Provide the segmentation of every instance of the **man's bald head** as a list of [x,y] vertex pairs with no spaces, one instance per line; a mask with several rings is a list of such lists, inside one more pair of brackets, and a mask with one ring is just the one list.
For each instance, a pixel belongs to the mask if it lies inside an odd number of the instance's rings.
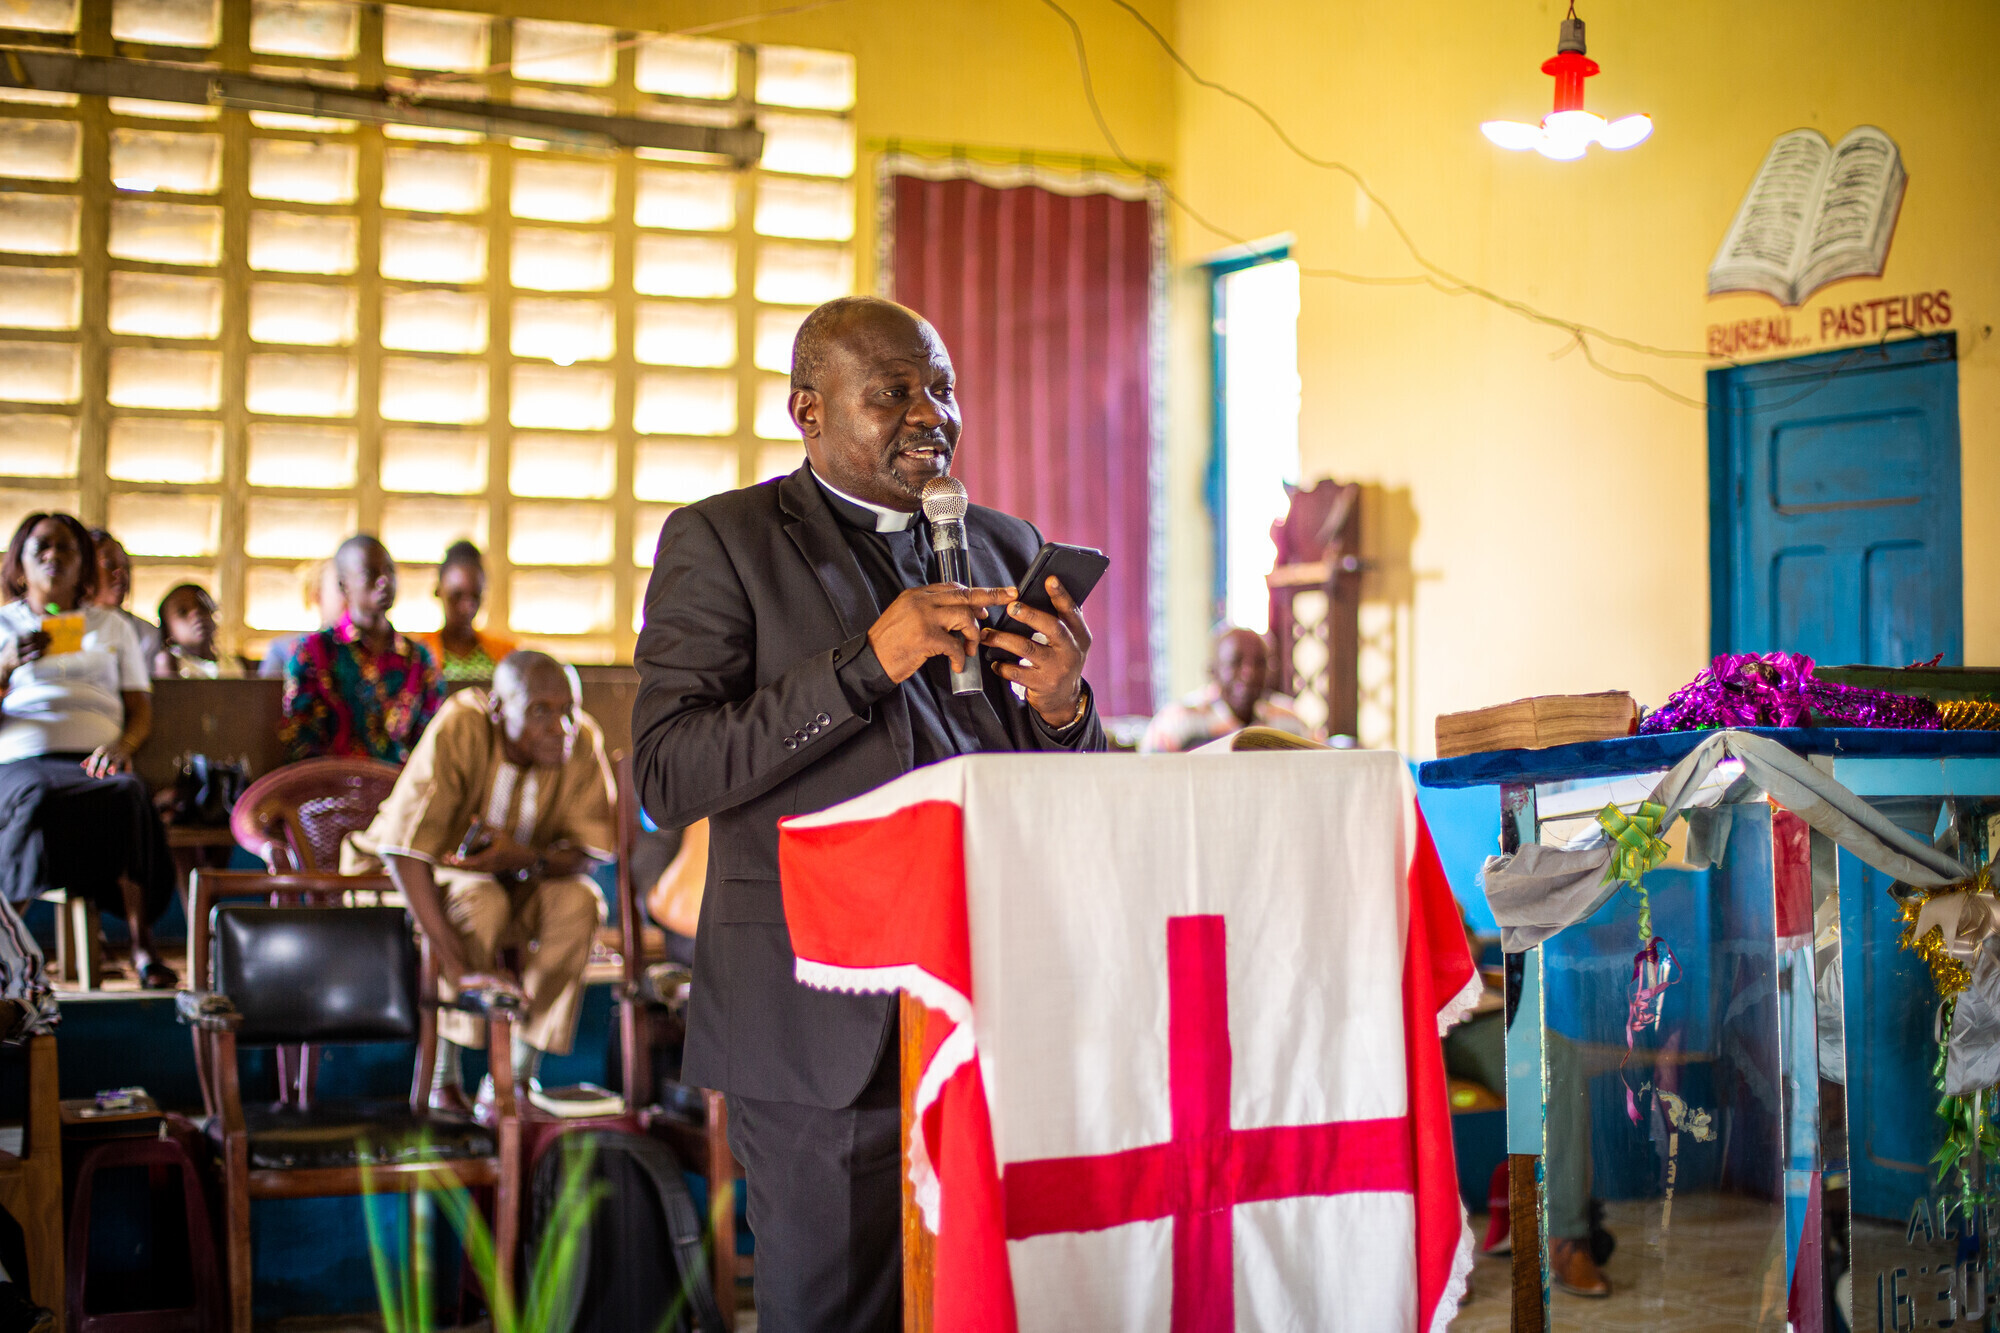
[[1255,704],[1265,696],[1268,684],[1269,662],[1268,646],[1263,636],[1242,627],[1224,626],[1213,637],[1210,670],[1223,700],[1241,723],[1248,725],[1254,721]]
[[491,714],[502,729],[503,750],[510,763],[553,766],[568,762],[576,730],[575,713],[579,692],[573,670],[547,654],[529,649],[507,654],[495,668],[489,703]]
[[363,564],[371,557],[390,558],[384,544],[373,535],[363,533],[351,536],[342,543],[335,553],[334,562],[338,568],[348,568]]
[[352,536],[342,543],[333,557],[333,567],[350,618],[356,626],[366,632],[388,633],[388,615],[396,599],[397,587],[396,565],[386,548],[376,537],[365,533]]
[[935,329],[914,311],[878,297],[854,296],[823,304],[805,319],[795,339],[789,411],[803,439],[815,475],[844,494],[882,507],[915,512],[925,483],[948,473],[961,428],[952,361]]
[[917,312],[887,299],[869,295],[853,295],[826,302],[809,313],[794,338],[790,386],[793,391],[820,388],[827,372],[829,358],[854,332],[871,327],[913,330],[942,346],[934,329]]
[[494,693],[511,695],[525,691],[550,690],[557,691],[570,689],[570,668],[549,655],[538,651],[524,649],[507,654],[496,667],[492,685]]

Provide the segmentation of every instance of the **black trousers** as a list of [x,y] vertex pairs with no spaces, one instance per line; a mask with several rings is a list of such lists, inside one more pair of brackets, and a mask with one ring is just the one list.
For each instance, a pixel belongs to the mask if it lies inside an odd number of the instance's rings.
[[88,894],[102,911],[123,918],[125,909],[119,878],[126,875],[142,888],[145,919],[150,923],[164,911],[173,894],[175,872],[165,833],[143,781],[130,772],[107,778],[92,778],[82,770],[82,754],[49,754],[0,763],[0,894],[20,912],[40,893],[58,887]]
[[760,1333],[899,1333],[902,1326],[901,1163],[898,1047],[892,1037],[869,1084],[853,1106],[835,1110],[729,1095],[729,1143],[746,1171],[749,1221],[756,1249],[755,1302]]

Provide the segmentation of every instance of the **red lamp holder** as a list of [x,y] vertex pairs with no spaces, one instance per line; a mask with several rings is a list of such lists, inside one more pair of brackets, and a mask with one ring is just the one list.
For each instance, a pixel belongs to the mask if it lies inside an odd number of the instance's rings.
[[1555,79],[1554,111],[1582,110],[1584,103],[1584,80],[1599,73],[1601,67],[1586,55],[1583,20],[1571,17],[1560,21],[1558,53],[1542,64],[1541,70]]

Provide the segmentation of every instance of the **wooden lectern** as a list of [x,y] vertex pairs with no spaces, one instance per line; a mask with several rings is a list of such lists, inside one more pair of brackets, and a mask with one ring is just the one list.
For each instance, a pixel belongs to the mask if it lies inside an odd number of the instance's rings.
[[[932,1295],[934,1271],[934,1239],[923,1225],[907,1170],[902,1171],[902,1224],[904,1267],[904,1326],[907,1333],[931,1333],[933,1326]],[[900,996],[900,1056],[902,1124],[901,1138],[906,1162],[908,1146],[914,1129],[913,1102],[922,1071],[922,1050],[929,1010],[905,991]]]

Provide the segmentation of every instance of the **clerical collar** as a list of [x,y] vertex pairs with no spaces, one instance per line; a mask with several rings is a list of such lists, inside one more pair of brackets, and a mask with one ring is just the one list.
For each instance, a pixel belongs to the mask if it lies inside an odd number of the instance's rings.
[[835,487],[814,472],[814,478],[822,488],[832,496],[860,509],[873,516],[874,530],[879,533],[901,532],[907,530],[915,520],[916,514],[892,509],[859,499]]

